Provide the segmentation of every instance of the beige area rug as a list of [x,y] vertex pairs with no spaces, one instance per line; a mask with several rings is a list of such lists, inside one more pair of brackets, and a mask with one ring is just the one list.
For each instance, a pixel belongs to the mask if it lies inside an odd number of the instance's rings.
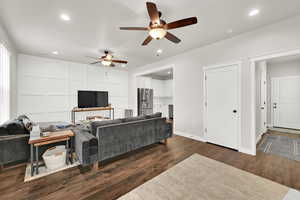
[[287,187],[263,178],[225,164],[196,154],[195,154],[183,161],[156,177],[128,193],[118,200],[284,200],[300,200],[299,191],[291,190]]
[[50,170],[48,169],[44,166],[39,167],[39,174],[37,175],[31,176],[31,164],[29,163],[27,164],[25,173],[24,182],[27,182],[47,176],[51,174],[57,173],[57,172],[61,171],[78,166],[80,165],[79,161],[77,161],[72,164],[68,165],[65,165],[64,167],[54,170]]

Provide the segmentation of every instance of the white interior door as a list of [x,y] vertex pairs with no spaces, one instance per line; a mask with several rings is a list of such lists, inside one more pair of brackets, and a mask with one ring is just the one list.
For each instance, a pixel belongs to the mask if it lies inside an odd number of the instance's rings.
[[272,111],[273,117],[273,127],[279,127],[295,129],[300,129],[300,77],[281,77],[279,78],[272,78],[272,99],[273,113]]
[[261,114],[261,133],[265,133],[267,130],[267,70],[266,65],[262,66],[261,67],[261,98],[260,102]]
[[205,74],[206,76],[206,133],[206,138],[208,142],[235,149],[238,149],[239,117],[240,112],[239,107],[239,65],[234,65],[225,67],[207,70]]

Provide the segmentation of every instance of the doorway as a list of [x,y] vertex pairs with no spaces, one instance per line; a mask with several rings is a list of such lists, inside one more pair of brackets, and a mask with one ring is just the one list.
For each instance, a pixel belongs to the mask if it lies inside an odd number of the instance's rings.
[[[294,55],[289,55],[266,58],[263,60],[256,61],[255,65],[256,77],[256,140],[258,150],[266,153],[273,154],[287,158],[300,161],[300,90],[300,54],[296,54]],[[265,82],[261,80],[266,80]]]
[[205,68],[204,76],[205,84],[204,82],[205,88],[204,116],[205,124],[205,137],[208,142],[230,148],[234,149],[239,150],[240,128],[241,127],[240,116],[241,111],[240,108],[240,64],[233,64],[229,65],[223,65],[215,67],[211,67]]
[[[173,80],[174,72],[173,67],[169,67],[171,68],[165,68],[141,74],[137,76],[136,77],[136,88],[139,90],[147,90],[151,91],[152,95],[152,104],[151,111],[152,113],[161,112],[163,117],[165,117],[169,120],[173,120],[174,118],[174,102],[173,98],[174,84]],[[137,105],[139,105],[139,102],[137,102]]]

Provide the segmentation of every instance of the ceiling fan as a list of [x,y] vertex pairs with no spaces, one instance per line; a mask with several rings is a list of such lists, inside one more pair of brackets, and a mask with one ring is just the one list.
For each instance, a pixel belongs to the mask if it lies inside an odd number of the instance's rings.
[[112,53],[106,50],[104,52],[105,55],[98,58],[94,58],[98,61],[96,61],[89,64],[96,64],[100,63],[105,66],[115,67],[115,63],[127,64],[129,62],[127,61],[121,60],[117,60],[113,59],[113,57]]
[[175,43],[179,43],[181,40],[174,35],[167,31],[169,30],[179,28],[186,26],[195,24],[197,23],[197,19],[196,17],[192,17],[176,21],[170,23],[166,23],[164,20],[160,19],[160,18],[162,14],[158,11],[155,3],[150,2],[146,2],[147,9],[151,20],[149,26],[147,27],[120,27],[121,30],[134,30],[145,31],[149,31],[149,35],[146,39],[142,44],[142,45],[146,45],[154,39],[158,40],[165,37],[166,38],[171,41]]

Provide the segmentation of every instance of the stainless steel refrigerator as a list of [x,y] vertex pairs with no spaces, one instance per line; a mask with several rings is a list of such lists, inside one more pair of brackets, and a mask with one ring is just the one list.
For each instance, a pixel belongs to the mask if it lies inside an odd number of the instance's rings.
[[142,88],[138,88],[137,91],[138,111],[138,115],[142,115],[153,114],[153,89]]

